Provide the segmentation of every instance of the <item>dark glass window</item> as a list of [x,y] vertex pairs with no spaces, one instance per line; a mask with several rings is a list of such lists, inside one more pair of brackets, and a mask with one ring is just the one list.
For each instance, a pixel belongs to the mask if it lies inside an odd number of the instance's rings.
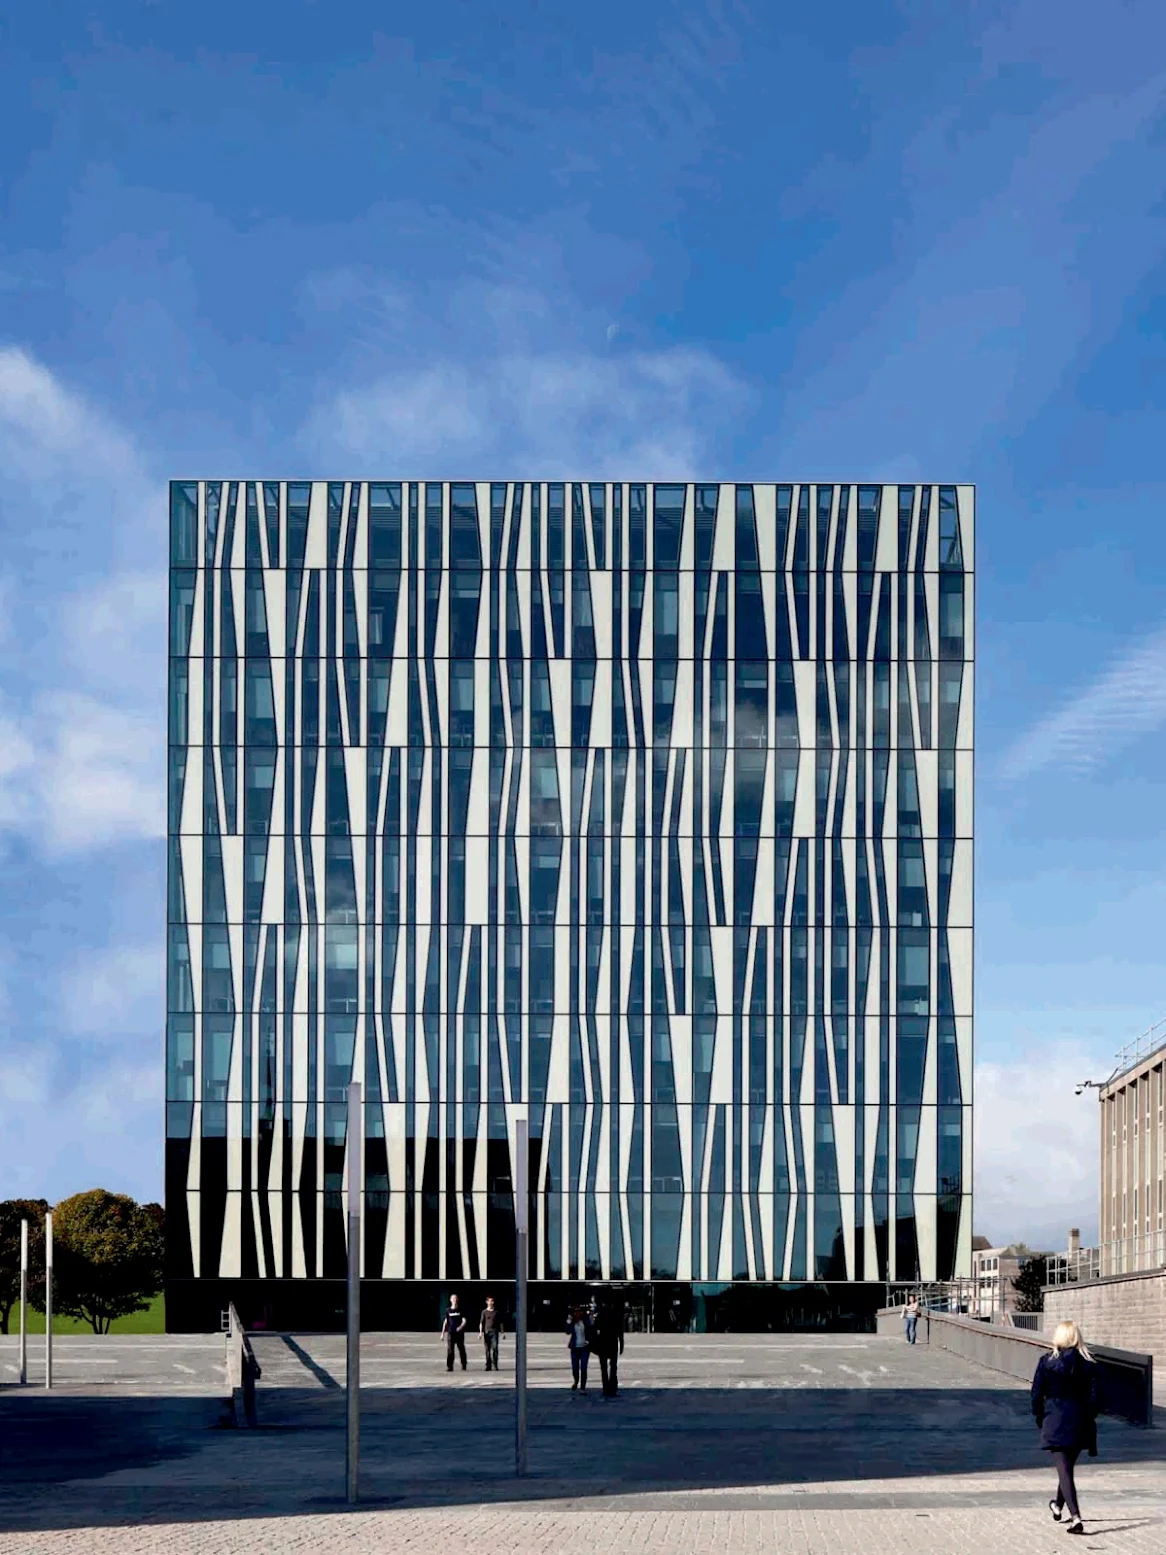
[[735,664],[735,713],[734,740],[738,747],[765,747],[768,743],[768,664],[764,661],[750,661],[738,659]]
[[654,489],[654,535],[653,564],[656,569],[677,569],[680,562],[686,487],[678,485],[657,485]]
[[958,572],[941,573],[939,580],[939,616],[940,658],[948,660],[962,659],[965,655],[964,634],[964,583],[963,574]]
[[695,490],[695,564],[697,568],[711,567],[719,486],[697,486]]
[[769,656],[760,574],[755,571],[743,571],[738,569],[735,582],[735,620],[736,654],[739,659],[763,659]]
[[964,564],[962,551],[956,489],[949,486],[941,486],[939,498],[940,537],[939,550],[939,564],[941,571],[951,569],[962,570]]
[[928,925],[929,917],[926,874],[922,841],[900,838],[898,850],[898,921],[901,926],[924,927]]
[[900,1015],[926,1014],[929,1007],[930,959],[930,942],[927,930],[900,929],[898,935],[897,984],[898,992],[897,1007]]
[[476,498],[476,488],[471,484],[455,484],[451,488],[451,523],[449,564],[451,568],[480,568],[482,560]]
[[198,487],[196,482],[172,482],[170,486],[170,557],[172,566],[195,566],[198,562]]
[[173,569],[170,575],[170,652],[175,655],[184,656],[189,653],[193,620],[194,599],[197,574],[193,570]]

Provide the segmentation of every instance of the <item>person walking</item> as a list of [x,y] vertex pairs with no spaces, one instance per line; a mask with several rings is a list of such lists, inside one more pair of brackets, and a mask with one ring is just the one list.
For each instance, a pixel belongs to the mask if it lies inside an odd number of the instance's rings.
[[586,1392],[588,1362],[595,1335],[594,1326],[582,1307],[576,1306],[567,1327],[568,1347],[570,1353],[573,1379],[572,1391]]
[[493,1296],[487,1296],[486,1305],[480,1317],[479,1330],[483,1340],[485,1351],[485,1368],[487,1372],[498,1369],[499,1341],[503,1328],[502,1317],[496,1308]]
[[455,1349],[460,1357],[461,1369],[466,1371],[467,1365],[464,1334],[466,1326],[466,1319],[460,1309],[458,1295],[452,1294],[441,1332],[446,1345],[446,1363],[447,1371],[453,1372]]
[[1040,1446],[1050,1452],[1059,1479],[1056,1496],[1047,1503],[1055,1521],[1060,1522],[1066,1508],[1070,1517],[1066,1532],[1081,1535],[1084,1531],[1075,1485],[1075,1465],[1082,1451],[1097,1456],[1098,1370],[1075,1321],[1059,1322],[1053,1335],[1051,1353],[1040,1358],[1035,1371],[1031,1393],[1032,1410],[1040,1431]]
[[624,1347],[624,1330],[622,1309],[604,1302],[598,1307],[594,1323],[594,1334],[593,1347],[600,1364],[603,1397],[610,1398],[618,1397],[618,1358]]
[[912,1295],[907,1304],[904,1315],[905,1327],[905,1337],[907,1342],[913,1346],[916,1342],[916,1338],[920,1307],[917,1297]]

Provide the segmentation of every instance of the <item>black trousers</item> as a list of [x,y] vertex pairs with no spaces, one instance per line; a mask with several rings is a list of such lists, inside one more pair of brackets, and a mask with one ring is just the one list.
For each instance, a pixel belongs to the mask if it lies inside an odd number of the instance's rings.
[[497,1332],[488,1332],[483,1335],[487,1370],[498,1370],[499,1336]]
[[446,1333],[446,1342],[447,1357],[446,1361],[447,1370],[453,1371],[455,1350],[459,1353],[462,1370],[467,1368],[467,1362],[464,1335],[464,1330],[453,1334]]
[[1080,1454],[1080,1447],[1069,1450],[1054,1450],[1050,1453],[1058,1478],[1058,1490],[1055,1499],[1057,1507],[1067,1506],[1071,1517],[1078,1520],[1080,1515],[1076,1492],[1074,1469]]
[[609,1356],[605,1354],[598,1355],[601,1374],[602,1390],[605,1396],[614,1397],[618,1392],[618,1356],[614,1354]]

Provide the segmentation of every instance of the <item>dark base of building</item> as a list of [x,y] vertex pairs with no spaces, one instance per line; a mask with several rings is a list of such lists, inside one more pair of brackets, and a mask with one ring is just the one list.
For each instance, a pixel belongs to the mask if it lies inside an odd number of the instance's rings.
[[[887,1287],[883,1282],[800,1282],[789,1283],[619,1282],[531,1282],[528,1291],[529,1330],[561,1332],[571,1306],[605,1298],[622,1304],[628,1331],[740,1333],[820,1331],[874,1332],[876,1311],[886,1303]],[[231,1302],[247,1329],[310,1332],[342,1332],[345,1326],[346,1288],[341,1280],[169,1280],[165,1290],[167,1331],[172,1334],[217,1331]],[[514,1281],[412,1281],[364,1280],[361,1289],[361,1328],[366,1331],[438,1331],[452,1293],[475,1325],[487,1295],[493,1295],[509,1330],[513,1328]]]

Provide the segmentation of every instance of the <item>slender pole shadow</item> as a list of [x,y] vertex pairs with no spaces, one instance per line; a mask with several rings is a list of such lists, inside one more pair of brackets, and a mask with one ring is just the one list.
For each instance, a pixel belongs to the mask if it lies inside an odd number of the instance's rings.
[[340,1390],[341,1384],[287,1333],[280,1336],[284,1343],[304,1366],[325,1389]]

